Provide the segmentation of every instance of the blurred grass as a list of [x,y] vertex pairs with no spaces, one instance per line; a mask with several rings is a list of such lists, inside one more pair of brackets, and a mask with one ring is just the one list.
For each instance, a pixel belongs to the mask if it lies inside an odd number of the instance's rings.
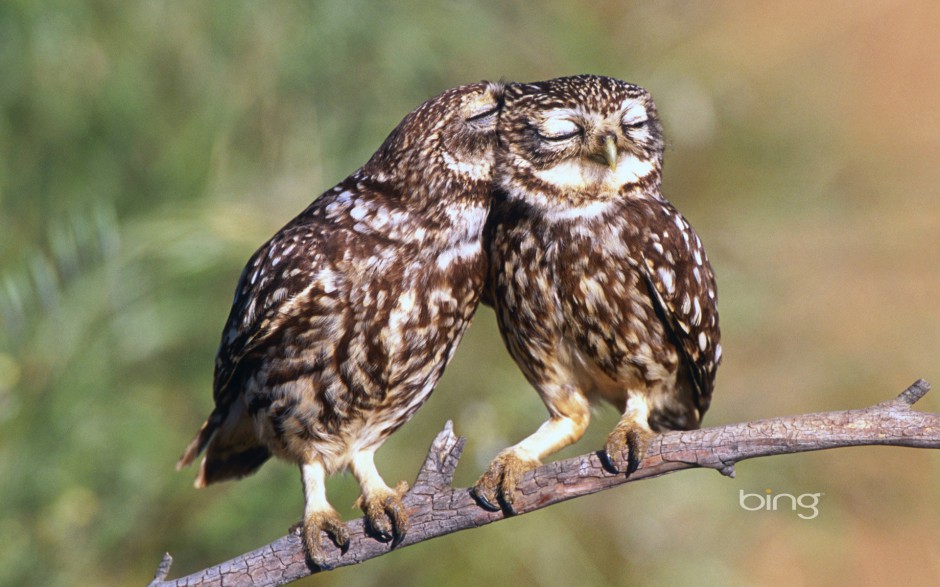
[[[275,462],[245,481],[196,492],[172,464],[211,407],[211,364],[237,275],[253,249],[317,195],[360,165],[408,110],[444,88],[481,79],[531,80],[583,72],[610,74],[648,87],[657,99],[671,145],[665,171],[667,192],[705,240],[719,277],[725,359],[708,424],[819,410],[858,407],[888,398],[919,376],[939,384],[940,292],[940,56],[940,9],[928,2],[790,3],[440,2],[403,2],[381,8],[363,1],[317,3],[44,1],[11,0],[0,5],[0,499],[0,585],[143,584],[166,549],[174,554],[176,575],[220,561],[279,537],[301,514],[302,495],[294,468]],[[929,583],[940,575],[939,456],[923,451],[863,448],[742,463],[736,481],[690,472],[570,502],[539,513],[423,544],[374,561],[311,579],[308,584],[692,584]],[[496,451],[536,428],[545,410],[501,349],[491,311],[483,308],[432,400],[379,454],[386,479],[413,478],[428,444],[447,418],[470,439],[456,481],[469,485]],[[737,506],[738,492],[767,488],[790,493],[823,492],[819,518],[807,522],[785,512],[744,512]],[[562,455],[584,452],[600,444],[617,416],[601,408],[585,440]],[[331,500],[350,519],[357,487],[348,477],[330,481]],[[921,409],[940,410],[931,393]]]

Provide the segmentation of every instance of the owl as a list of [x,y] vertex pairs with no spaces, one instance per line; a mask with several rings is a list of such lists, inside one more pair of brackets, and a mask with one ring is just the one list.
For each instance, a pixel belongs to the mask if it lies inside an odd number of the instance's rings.
[[482,82],[448,90],[409,113],[362,168],[323,194],[256,251],[241,274],[216,359],[214,378],[214,409],[180,459],[176,468],[187,466],[205,451],[195,484],[199,487],[253,473],[272,455],[299,465],[305,501],[301,535],[310,562],[323,567],[322,530],[341,549],[349,544],[348,530],[327,499],[324,482],[328,475],[349,468],[362,489],[357,504],[364,511],[368,526],[381,540],[399,542],[406,532],[407,516],[401,500],[408,483],[389,488],[377,470],[373,456],[382,443],[418,410],[439,380],[475,312],[486,274],[482,234],[490,203],[496,124],[503,91],[501,84]]
[[654,431],[695,429],[709,405],[721,353],[715,278],[701,242],[691,225],[661,194],[663,135],[653,100],[645,89],[608,77],[581,75],[537,83],[508,85],[498,127],[493,210],[485,231],[490,264],[484,301],[493,305],[505,346],[548,408],[549,419],[534,433],[498,455],[472,490],[484,507],[512,509],[513,491],[523,472],[538,465],[542,458],[578,440],[588,426],[592,401],[609,401],[622,415],[601,453],[607,468],[629,474],[635,470]]

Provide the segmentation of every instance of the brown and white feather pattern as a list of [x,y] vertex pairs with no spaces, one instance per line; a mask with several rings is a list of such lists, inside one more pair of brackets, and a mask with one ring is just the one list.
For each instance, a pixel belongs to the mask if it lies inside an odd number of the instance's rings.
[[[654,418],[655,429],[696,427],[709,404],[721,350],[717,336],[716,287],[712,271],[700,240],[682,216],[667,202],[656,200],[631,200],[591,219],[551,220],[520,201],[498,193],[493,215],[491,285],[501,329],[510,351],[531,382],[544,379],[558,361],[588,361],[615,382],[636,370],[649,383],[675,379],[680,368],[686,369],[698,414],[689,414],[667,426]],[[557,356],[577,350],[578,359]],[[622,402],[598,392],[618,405]],[[577,368],[589,371],[588,364]]]
[[[404,119],[365,166],[314,201],[253,254],[240,278],[215,362],[214,410],[178,463],[183,467],[205,450],[198,486],[251,473],[272,454],[301,465],[307,497],[306,543],[312,555],[318,553],[318,527],[341,539],[338,519],[323,496],[322,476],[351,465],[363,489],[364,509],[386,507],[389,492],[372,465],[372,454],[388,436],[408,420],[431,393],[474,314],[483,284],[485,265],[481,237],[489,207],[495,131],[502,86],[483,82],[450,90],[424,103]],[[403,532],[400,495],[395,497],[395,533]],[[382,527],[381,512],[366,511],[373,523]]]
[[295,461],[306,450],[323,455],[328,472],[345,466],[344,457],[351,451],[377,445],[414,413],[433,388],[473,313],[481,283],[483,257],[479,247],[453,236],[465,231],[480,234],[486,208],[485,191],[461,213],[462,226],[430,221],[413,212],[389,209],[377,188],[352,178],[325,195],[254,255],[242,280],[217,361],[217,400],[243,393],[249,416],[263,413],[260,440],[277,454]]
[[638,463],[651,430],[696,429],[709,405],[721,352],[715,279],[700,239],[683,216],[661,195],[662,131],[651,96],[640,87],[606,77],[584,75],[508,87],[499,125],[500,143],[496,158],[494,207],[487,227],[489,267],[485,301],[493,305],[508,350],[547,406],[550,417],[537,432],[499,454],[473,490],[484,505],[510,501],[515,479],[545,456],[577,440],[588,426],[590,400],[607,400],[624,414],[605,447],[610,461],[629,445],[629,471]]

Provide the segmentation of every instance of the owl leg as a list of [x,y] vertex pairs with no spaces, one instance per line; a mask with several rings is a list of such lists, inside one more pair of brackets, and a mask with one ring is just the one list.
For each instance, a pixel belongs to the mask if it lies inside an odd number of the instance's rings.
[[[649,414],[649,404],[644,396],[634,395],[626,401],[626,408],[622,417],[608,437],[603,453],[605,464],[612,472],[631,474],[637,469],[645,454],[648,443],[654,434],[648,424]],[[625,463],[622,456],[625,447],[627,451],[627,458]]]
[[393,489],[387,486],[375,467],[374,460],[374,450],[356,452],[351,462],[352,472],[360,484],[361,494],[356,503],[364,512],[367,522],[373,533],[385,542],[392,541],[393,546],[401,542],[406,533],[408,518],[402,499],[409,489],[408,482],[402,481]]
[[325,488],[325,470],[323,465],[319,460],[301,466],[301,471],[305,500],[305,509],[301,532],[302,540],[309,560],[318,567],[324,569],[329,569],[325,562],[325,554],[320,541],[320,531],[328,534],[336,546],[345,552],[349,544],[349,535],[348,530],[339,515],[327,500]]
[[566,390],[559,398],[543,393],[543,398],[552,415],[536,432],[515,445],[500,452],[471,490],[473,495],[482,506],[496,512],[502,504],[510,514],[516,514],[513,505],[516,488],[524,473],[539,466],[543,458],[577,441],[584,434],[590,419],[589,402],[579,391]]

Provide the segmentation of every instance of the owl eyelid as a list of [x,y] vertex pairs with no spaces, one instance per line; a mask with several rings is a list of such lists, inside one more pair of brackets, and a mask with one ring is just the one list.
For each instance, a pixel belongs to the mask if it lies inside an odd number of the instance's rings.
[[647,124],[648,119],[642,119],[631,121],[623,121],[622,124],[625,128],[639,128]]
[[476,114],[473,114],[465,119],[470,122],[475,122],[480,121],[496,114],[497,114],[500,108],[499,104],[495,104],[492,108]]
[[583,130],[582,126],[566,116],[562,117],[550,116],[540,124],[534,124],[533,128],[541,139],[558,142],[572,139],[582,134]]
[[539,137],[545,140],[555,142],[559,142],[572,139],[580,135],[582,131],[580,128],[572,132],[556,135],[546,135],[540,132],[538,133]]

